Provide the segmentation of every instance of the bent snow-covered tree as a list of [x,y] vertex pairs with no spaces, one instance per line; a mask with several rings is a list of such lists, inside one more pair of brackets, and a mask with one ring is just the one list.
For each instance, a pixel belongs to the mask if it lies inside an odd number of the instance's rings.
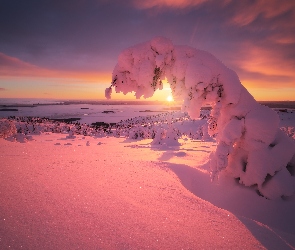
[[211,154],[210,159],[211,172],[213,176],[224,169],[246,186],[255,186],[262,195],[268,198],[274,198],[293,195],[295,188],[295,144],[294,140],[285,135],[279,128],[279,118],[276,112],[271,109],[256,102],[249,92],[244,88],[235,72],[228,68],[224,64],[209,53],[186,46],[175,46],[169,39],[158,37],[148,42],[140,44],[125,50],[119,55],[118,62],[113,72],[111,87],[106,89],[105,93],[107,98],[111,98],[112,86],[118,92],[128,93],[134,91],[136,98],[142,97],[146,98],[151,97],[156,89],[163,89],[161,79],[167,78],[171,88],[174,99],[183,101],[183,109],[193,118],[198,118],[201,106],[208,103],[212,106],[211,117],[208,121],[208,130],[210,135],[216,135],[217,145],[216,151]]

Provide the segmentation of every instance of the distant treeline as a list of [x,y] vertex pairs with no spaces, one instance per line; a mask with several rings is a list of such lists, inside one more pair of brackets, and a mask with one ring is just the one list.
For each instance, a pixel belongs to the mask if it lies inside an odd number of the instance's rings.
[[[8,108],[27,107],[45,106],[50,105],[65,105],[77,104],[100,105],[167,105],[169,110],[175,110],[180,109],[181,105],[181,103],[177,102],[178,103],[173,102],[168,105],[167,101],[147,101],[149,100],[132,101],[104,100],[69,100],[65,101],[61,101],[60,103],[49,103],[43,104],[45,103],[23,104],[0,104],[0,111],[13,111]],[[280,108],[295,109],[295,101],[257,101],[260,103],[271,108]]]
[[278,108],[291,109],[295,109],[295,101],[258,101],[259,103],[269,107],[272,108]]

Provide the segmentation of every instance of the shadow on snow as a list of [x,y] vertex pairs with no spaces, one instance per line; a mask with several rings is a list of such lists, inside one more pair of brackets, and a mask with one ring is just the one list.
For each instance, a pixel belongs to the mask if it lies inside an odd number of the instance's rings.
[[[256,194],[252,188],[246,187],[239,184],[233,178],[223,175],[217,180],[212,182],[209,174],[200,171],[208,167],[205,165],[200,167],[200,170],[183,164],[167,163],[167,167],[175,173],[185,188],[198,197],[211,203],[216,206],[229,211],[235,215],[267,249],[295,249],[295,241],[294,237],[295,231],[295,215],[294,217],[295,206],[295,202],[277,201],[268,200]],[[168,152],[161,155],[162,160],[167,160],[174,156],[173,152]],[[293,209],[287,206],[293,206]]]

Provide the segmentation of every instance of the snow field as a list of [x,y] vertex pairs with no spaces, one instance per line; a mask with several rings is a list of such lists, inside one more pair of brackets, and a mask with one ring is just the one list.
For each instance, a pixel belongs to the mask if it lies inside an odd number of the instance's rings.
[[[162,151],[152,151],[148,145],[152,141],[129,142],[122,138],[85,138],[78,136],[74,139],[68,139],[60,134],[35,135],[35,140],[24,144],[1,140],[1,194],[1,244],[4,248],[23,249],[67,249],[71,248],[104,249],[157,249],[220,248],[224,247],[235,248],[241,247],[254,249],[262,246],[242,223],[231,213],[217,207],[195,196],[180,183],[178,177],[170,170],[169,161],[158,161],[166,153]],[[184,149],[174,152],[170,150],[171,156],[179,164],[183,157],[191,154]],[[201,162],[208,158],[209,150],[199,155]],[[88,140],[90,147],[85,146]]]
[[[1,221],[6,222],[1,226],[2,244],[6,247],[37,249],[41,247],[47,249],[57,248],[62,249],[74,248],[131,249],[180,249],[199,248],[210,249],[214,248],[277,249],[294,249],[295,221],[294,211],[295,205],[294,195],[285,200],[269,200],[258,195],[254,188],[243,187],[226,171],[222,172],[217,179],[212,182],[209,172],[210,168],[209,161],[211,152],[216,150],[216,141],[209,137],[191,135],[192,129],[200,128],[206,123],[206,119],[191,120],[177,112],[159,115],[134,118],[120,122],[123,127],[133,124],[135,128],[144,128],[153,121],[156,130],[174,128],[185,134],[177,139],[178,145],[168,143],[163,137],[160,144],[154,143],[158,139],[130,138],[125,128],[120,136],[116,136],[116,131],[99,136],[92,133],[88,125],[84,128],[90,133],[85,136],[81,131],[68,129],[71,124],[40,123],[39,133],[16,134],[15,136],[29,138],[22,141],[15,137],[15,141],[8,138],[0,140],[1,174]],[[293,113],[284,114],[283,126],[290,127],[294,125]],[[23,122],[16,122],[16,128],[20,128]],[[54,127],[54,133],[43,130]],[[24,121],[30,129],[30,124]]]

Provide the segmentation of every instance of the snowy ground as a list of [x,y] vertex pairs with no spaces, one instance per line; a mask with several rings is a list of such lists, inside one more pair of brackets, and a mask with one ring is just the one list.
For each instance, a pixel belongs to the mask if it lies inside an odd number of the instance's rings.
[[[14,142],[0,138],[0,249],[265,249],[295,249],[295,196],[290,197],[286,200],[268,200],[258,195],[253,189],[242,186],[224,173],[212,183],[209,175],[207,162],[210,153],[216,146],[214,140],[202,140],[186,138],[179,139],[180,145],[167,147],[151,145],[152,139],[134,140],[121,137],[117,138],[112,136],[99,137],[78,135],[75,138],[63,133],[43,133],[34,136],[26,143]],[[281,113],[281,123],[292,137],[295,125],[295,113]]]

